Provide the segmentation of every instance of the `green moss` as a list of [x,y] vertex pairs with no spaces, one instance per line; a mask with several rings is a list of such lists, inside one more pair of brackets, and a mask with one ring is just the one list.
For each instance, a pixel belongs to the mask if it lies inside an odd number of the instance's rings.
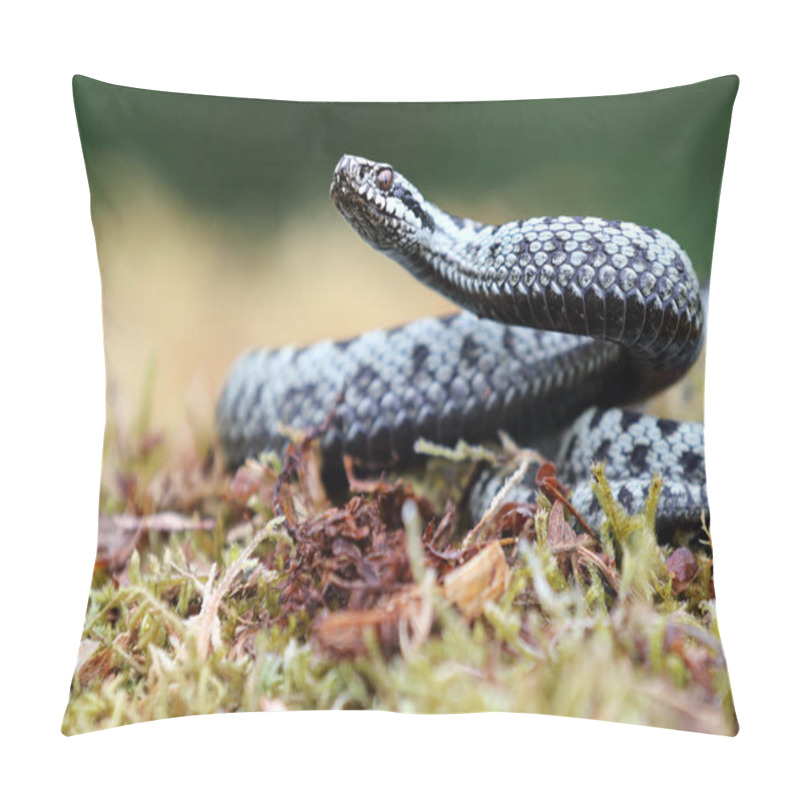
[[[550,504],[542,497],[529,540],[505,547],[510,573],[506,590],[471,623],[443,599],[437,569],[423,546],[425,524],[418,504],[407,500],[401,511],[413,584],[434,617],[429,635],[389,651],[368,628],[366,652],[350,658],[336,657],[314,638],[317,609],[286,610],[283,594],[302,549],[279,519],[270,521],[271,505],[257,494],[244,503],[231,499],[228,480],[211,471],[178,507],[217,520],[213,530],[155,532],[141,539],[124,571],[113,576],[98,569],[90,594],[83,636],[85,654],[76,671],[62,729],[66,735],[163,717],[233,711],[315,708],[370,708],[414,712],[521,711],[587,717],[731,734],[738,729],[716,624],[711,559],[706,551],[697,548],[698,575],[678,596],[665,566],[668,549],[659,545],[653,531],[657,481],[644,514],[631,518],[613,500],[601,467],[595,469],[598,497],[609,521],[599,533],[604,554],[614,559],[620,583],[616,592],[592,562],[576,572],[558,561],[548,541]],[[127,487],[136,482],[138,510],[158,507],[154,486],[171,467],[162,456],[120,463]],[[122,509],[128,501],[110,488],[102,507]],[[480,536],[485,540],[495,537],[490,520]],[[280,465],[264,463],[265,481]],[[426,494],[424,476],[416,491]],[[450,499],[457,499],[458,485],[453,485]]]

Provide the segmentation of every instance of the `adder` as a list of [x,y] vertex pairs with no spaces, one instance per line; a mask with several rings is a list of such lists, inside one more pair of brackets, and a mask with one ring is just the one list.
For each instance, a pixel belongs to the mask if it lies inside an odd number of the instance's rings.
[[[649,397],[682,377],[697,358],[705,335],[701,290],[687,253],[668,235],[650,227],[587,216],[538,217],[491,226],[448,213],[427,200],[413,184],[390,165],[345,154],[336,166],[330,192],[335,206],[365,241],[397,262],[418,279],[466,309],[450,317],[420,319],[398,328],[369,332],[350,340],[244,353],[232,367],[217,407],[218,429],[227,464],[232,467],[265,450],[282,450],[288,429],[307,429],[333,417],[320,442],[326,464],[335,465],[348,453],[365,469],[400,468],[414,457],[414,442],[422,437],[448,446],[462,439],[475,443],[491,439],[502,429],[521,442],[532,442],[556,464],[561,482],[573,488],[572,503],[590,524],[598,524],[603,515],[589,483],[590,463],[603,462],[616,499],[631,513],[641,510],[654,473],[664,477],[657,515],[659,533],[694,527],[708,510],[702,423],[668,421],[618,407]],[[486,471],[473,491],[472,512],[480,516],[503,479],[502,473]],[[531,500],[536,491],[530,475],[508,499]]]

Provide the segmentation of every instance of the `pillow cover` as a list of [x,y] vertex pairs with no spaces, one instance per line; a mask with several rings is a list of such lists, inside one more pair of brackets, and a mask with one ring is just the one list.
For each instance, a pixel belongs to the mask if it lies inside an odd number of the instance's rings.
[[119,87],[76,75],[73,85],[101,271],[108,388],[97,553],[87,615],[62,731],[69,734],[157,718],[235,710],[370,708],[418,712],[523,711],[594,718],[732,735],[738,730],[717,624],[703,446],[703,344],[717,207],[737,77],[635,95],[555,100],[437,104],[299,103],[186,95]]

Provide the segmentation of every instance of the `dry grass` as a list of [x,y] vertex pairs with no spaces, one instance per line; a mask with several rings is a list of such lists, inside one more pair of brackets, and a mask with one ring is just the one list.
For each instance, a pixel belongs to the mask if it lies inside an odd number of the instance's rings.
[[[283,464],[274,454],[232,476],[221,473],[214,453],[213,398],[233,357],[245,346],[343,336],[445,310],[448,305],[360,243],[329,209],[322,208],[243,249],[210,220],[189,213],[164,191],[130,175],[123,213],[96,222],[103,275],[109,410],[103,467],[98,552],[80,653],[62,729],[68,734],[171,716],[232,711],[314,708],[377,708],[409,712],[522,711],[596,718],[726,734],[738,730],[716,623],[710,550],[695,540],[690,552],[657,545],[651,514],[632,519],[614,507],[598,541],[579,536],[568,512],[543,495],[538,509],[504,507],[477,532],[454,512],[471,462],[485,454],[466,450],[458,464],[442,452],[414,482],[357,483],[348,496],[333,503],[319,482],[313,446],[306,442]],[[658,403],[658,412],[681,418],[702,418],[702,366]]]
[[275,457],[245,466],[233,478],[218,471],[211,450],[178,461],[146,425],[123,438],[109,431],[101,506],[100,545],[78,664],[62,729],[69,734],[170,716],[246,710],[372,708],[411,712],[524,711],[638,723],[731,735],[737,728],[716,622],[711,556],[702,542],[678,551],[655,542],[652,502],[649,512],[633,519],[614,506],[599,471],[597,489],[613,520],[596,539],[583,535],[543,486],[538,508],[499,504],[496,514],[474,533],[453,511],[470,465],[436,458],[414,483],[360,481],[340,504],[331,503],[321,487],[313,442],[295,446],[282,465]]

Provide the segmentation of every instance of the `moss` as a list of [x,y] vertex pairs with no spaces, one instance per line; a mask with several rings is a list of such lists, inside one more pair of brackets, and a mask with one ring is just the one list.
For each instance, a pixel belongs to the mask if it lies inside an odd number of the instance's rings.
[[[598,496],[608,519],[593,552],[596,561],[558,558],[549,539],[552,505],[543,497],[531,523],[510,533],[493,517],[474,543],[455,527],[445,555],[434,557],[427,538],[444,511],[441,480],[431,489],[422,475],[414,486],[382,483],[357,504],[315,511],[298,493],[303,487],[273,459],[251,466],[246,477],[227,478],[203,455],[187,465],[170,462],[167,446],[133,457],[149,434],[143,421],[121,457],[110,439],[102,509],[143,515],[169,507],[191,520],[213,519],[211,529],[152,530],[140,538],[122,571],[98,564],[90,593],[81,651],[63,724],[66,735],[171,716],[237,711],[318,708],[381,709],[412,712],[522,711],[596,718],[734,735],[737,725],[716,623],[711,557],[701,545],[695,548],[698,575],[678,594],[665,564],[671,548],[659,545],[654,534],[655,482],[646,513],[632,518],[614,503],[600,466],[595,470]],[[441,590],[443,576],[496,539],[502,542],[510,572],[505,592],[470,621],[447,602]],[[405,590],[432,621],[425,629],[414,629],[415,617],[399,615],[399,639],[371,626],[364,627],[364,647],[346,658],[335,654],[315,635],[315,624],[342,605],[379,614]],[[324,593],[333,563],[356,548],[353,564],[400,565],[370,596],[338,577]],[[291,488],[281,501],[294,519],[272,518],[277,474]],[[292,607],[286,599],[300,587],[312,601]],[[485,458],[485,452],[461,449],[458,459]],[[453,478],[448,500],[457,504],[461,483]],[[405,543],[404,553],[390,549],[398,530]],[[451,474],[433,464],[430,475]]]

